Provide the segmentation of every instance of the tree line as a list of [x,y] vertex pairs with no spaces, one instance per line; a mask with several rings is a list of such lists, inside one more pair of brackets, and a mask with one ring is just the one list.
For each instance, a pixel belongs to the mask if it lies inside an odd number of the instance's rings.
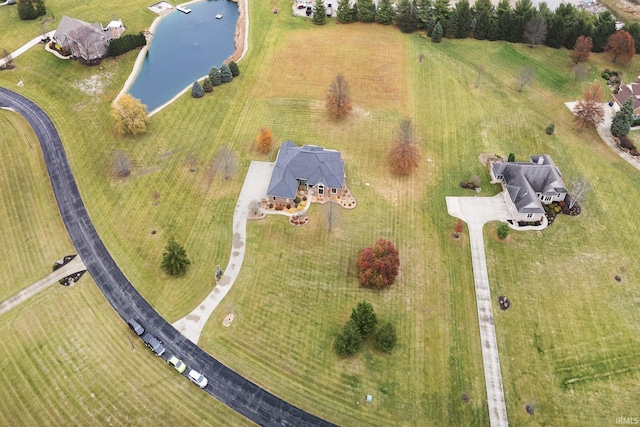
[[[375,22],[385,25],[396,25],[402,32],[409,33],[419,30],[425,30],[428,36],[437,39],[441,37],[460,39],[467,38],[495,41],[500,40],[516,43],[543,44],[550,47],[572,49],[580,36],[589,37],[593,40],[592,52],[605,52],[609,37],[616,32],[616,24],[613,16],[608,10],[596,15],[562,2],[555,10],[551,10],[544,1],[536,9],[530,0],[519,0],[512,6],[509,0],[502,0],[495,6],[488,0],[477,0],[472,7],[468,0],[460,0],[451,7],[448,0],[399,0],[394,6],[391,0],[380,0],[377,9],[372,0],[358,0],[353,4],[348,0],[339,0],[336,13],[338,22],[346,24],[357,21],[364,22]],[[326,9],[322,0],[315,0],[313,22],[319,25],[326,23]],[[635,22],[624,28],[634,40],[636,53],[640,53],[640,23]]]

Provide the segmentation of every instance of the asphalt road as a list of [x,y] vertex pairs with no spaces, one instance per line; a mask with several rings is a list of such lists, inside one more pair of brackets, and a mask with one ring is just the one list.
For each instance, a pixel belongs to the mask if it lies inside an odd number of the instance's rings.
[[164,358],[175,354],[186,363],[189,369],[195,369],[207,377],[209,382],[204,391],[255,423],[264,426],[332,426],[333,424],[298,408],[275,396],[223,365],[183,336],[151,307],[132,285],[119,268],[102,242],[89,217],[79,192],[58,133],[53,123],[42,109],[25,97],[0,86],[0,107],[8,108],[22,115],[33,128],[40,143],[56,200],[69,235],[77,251],[95,282],[111,305],[124,321],[133,318],[139,321],[146,329],[163,342],[167,349]]

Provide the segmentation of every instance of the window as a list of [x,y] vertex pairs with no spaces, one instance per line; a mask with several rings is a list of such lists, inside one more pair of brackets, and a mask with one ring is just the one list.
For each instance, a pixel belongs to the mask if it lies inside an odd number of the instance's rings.
[[504,180],[504,178],[502,174],[498,174],[496,177],[496,179],[500,180]]
[[547,201],[551,201],[552,197],[550,196],[545,196],[544,199],[544,201],[549,202]]
[[527,219],[529,219],[533,218],[533,214],[527,214]]
[[320,185],[319,187],[318,185],[318,193],[319,195],[323,195],[324,193],[324,186]]
[[335,194],[334,195],[338,193],[337,188],[331,188],[331,194]]

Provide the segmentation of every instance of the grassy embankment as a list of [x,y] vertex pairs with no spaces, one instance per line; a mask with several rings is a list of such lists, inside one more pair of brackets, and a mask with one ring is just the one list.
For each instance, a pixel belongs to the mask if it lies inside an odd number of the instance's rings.
[[[446,40],[438,46],[419,35],[403,35],[393,28],[360,25],[313,27],[284,13],[274,16],[266,4],[251,8],[251,51],[241,63],[242,77],[198,101],[185,96],[153,119],[148,135],[132,141],[112,134],[108,102],[118,91],[133,58],[104,62],[101,70],[58,61],[34,50],[20,58],[20,74],[30,78],[23,91],[45,107],[59,127],[86,203],[101,235],[128,276],[165,317],[172,321],[187,313],[212,288],[211,274],[216,264],[225,265],[230,247],[232,213],[249,159],[263,159],[250,149],[259,126],[268,125],[278,138],[341,149],[347,162],[347,181],[360,206],[352,211],[342,211],[339,229],[329,236],[321,224],[322,208],[313,206],[310,226],[294,230],[280,216],[249,225],[248,255],[237,283],[204,332],[200,345],[230,366],[287,400],[343,425],[430,424],[486,425],[488,419],[470,258],[466,237],[457,243],[449,237],[455,220],[446,214],[445,195],[469,195],[456,184],[473,173],[483,177],[483,196],[497,193],[477,157],[480,152],[515,153],[519,160],[540,152],[551,154],[565,176],[587,175],[594,187],[580,218],[560,218],[544,233],[513,233],[506,244],[492,241],[493,225],[486,227],[492,293],[508,295],[514,305],[510,311],[495,313],[510,422],[514,424],[582,424],[587,421],[607,423],[633,409],[638,377],[638,290],[628,285],[639,278],[629,249],[638,245],[636,234],[626,231],[638,198],[632,186],[637,173],[601,144],[593,130],[577,133],[563,102],[580,97],[584,83],[574,83],[566,51],[498,43]],[[357,357],[338,361],[331,349],[331,341],[352,310],[361,299],[372,302],[381,320],[396,323],[401,343],[392,356],[383,356],[367,345]],[[401,252],[402,270],[397,285],[381,294],[358,288],[354,264],[358,251],[379,237],[391,238]],[[384,159],[394,127],[403,116],[412,117],[422,138],[424,161],[418,174],[401,180],[389,174]],[[350,81],[356,112],[343,122],[329,121],[322,104],[329,81],[341,71]],[[157,269],[167,235],[179,235],[194,263],[186,278],[172,281]],[[205,173],[217,150],[223,143],[236,150],[242,159],[240,172],[228,182]],[[110,179],[107,172],[111,151],[123,148],[135,161],[135,175],[124,181]],[[85,80],[94,73],[106,84],[103,94],[90,97],[68,83]],[[518,94],[513,81],[522,66],[535,65],[538,82]],[[605,57],[595,56],[590,71],[593,79],[607,62]],[[184,160],[189,153],[200,160],[196,173],[189,172]],[[220,322],[230,310],[237,314],[232,328],[223,329]],[[556,134],[548,138],[543,131],[550,122],[556,123]],[[49,79],[36,79],[39,67],[47,67]],[[529,402],[537,409],[533,419],[522,408]],[[152,205],[152,191],[161,193],[160,205]],[[361,403],[366,393],[375,395],[371,406]],[[624,266],[622,284],[611,281]],[[111,320],[114,314],[99,300],[101,308]],[[612,197],[612,189],[625,198],[623,203]],[[479,67],[482,71],[479,87],[475,87]],[[635,62],[624,70],[632,75]],[[17,342],[14,353],[26,344]]]

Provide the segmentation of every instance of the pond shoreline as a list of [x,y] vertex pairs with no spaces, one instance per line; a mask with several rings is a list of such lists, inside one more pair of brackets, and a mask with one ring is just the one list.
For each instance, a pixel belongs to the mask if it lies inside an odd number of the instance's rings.
[[[224,61],[225,64],[231,61],[239,62],[244,56],[248,48],[247,40],[248,38],[248,26],[249,22],[247,13],[248,5],[248,0],[227,0],[237,4],[238,10],[238,20],[236,26],[234,38],[235,52]],[[115,106],[120,97],[127,93],[130,89],[139,73],[145,58],[153,40],[153,35],[157,27],[161,21],[168,13],[164,13],[155,18],[148,30],[147,30],[152,36],[147,39],[147,43],[139,52],[133,67],[132,71],[118,94],[113,101],[111,105]],[[192,85],[188,85],[168,101],[151,111],[147,116],[151,117],[173,102],[189,90],[191,90]],[[181,4],[182,7],[193,4],[202,2],[206,0],[195,0]],[[206,77],[204,74],[200,79]]]

